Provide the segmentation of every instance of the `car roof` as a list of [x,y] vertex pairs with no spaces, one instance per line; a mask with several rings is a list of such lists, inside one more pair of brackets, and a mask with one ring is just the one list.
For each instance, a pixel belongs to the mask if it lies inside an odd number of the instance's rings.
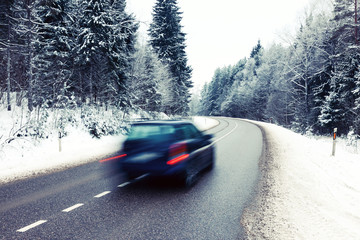
[[133,122],[132,125],[165,125],[177,125],[190,124],[194,124],[191,121],[187,120],[154,120],[150,121],[147,121]]

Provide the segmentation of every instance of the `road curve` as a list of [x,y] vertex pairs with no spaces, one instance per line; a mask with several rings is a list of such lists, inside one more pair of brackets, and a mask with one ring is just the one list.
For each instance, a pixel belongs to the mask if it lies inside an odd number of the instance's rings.
[[256,186],[259,173],[258,164],[262,151],[262,135],[260,129],[253,124],[236,119],[222,118],[216,118],[221,123],[207,132],[215,135],[214,142],[216,149],[216,163],[214,169],[201,175],[198,182],[190,189],[178,188],[172,183],[168,183],[150,178],[146,176],[133,182],[127,182],[122,173],[109,175],[104,165],[96,162],[52,174],[16,182],[0,186],[0,239],[241,239],[243,235],[240,223],[241,214],[247,202],[251,200]]

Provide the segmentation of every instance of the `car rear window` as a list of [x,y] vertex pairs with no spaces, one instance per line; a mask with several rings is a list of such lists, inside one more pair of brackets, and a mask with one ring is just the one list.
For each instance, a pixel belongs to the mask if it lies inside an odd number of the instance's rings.
[[130,130],[130,132],[128,136],[128,140],[152,139],[154,140],[167,139],[171,137],[174,134],[175,130],[173,126],[167,125],[133,125]]

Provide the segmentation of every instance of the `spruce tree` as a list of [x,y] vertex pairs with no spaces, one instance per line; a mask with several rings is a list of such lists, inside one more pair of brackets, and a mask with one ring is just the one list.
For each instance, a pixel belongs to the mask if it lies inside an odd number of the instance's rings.
[[353,110],[355,115],[355,119],[353,127],[354,130],[357,135],[360,136],[360,66],[359,69],[355,75],[355,87],[353,91],[351,92],[354,94],[355,98],[355,102]]
[[[327,99],[330,103],[326,103],[323,108],[320,118],[324,123],[325,119],[332,121],[327,124],[338,128],[340,133],[347,133],[356,121],[356,116],[353,111],[356,97],[354,94],[354,90],[356,87],[355,78],[360,62],[360,56],[359,51],[358,38],[355,33],[358,26],[354,22],[354,2],[350,0],[336,0],[334,4],[334,17],[333,22],[335,27],[332,33],[332,39],[334,46],[334,54],[330,57],[333,61],[333,72],[331,80],[331,89]],[[338,116],[333,116],[329,119],[329,116],[325,114],[327,106],[335,107],[330,111]],[[333,101],[338,103],[335,105],[329,104]],[[331,101],[335,96],[336,100]]]
[[142,109],[146,111],[154,111],[159,110],[161,97],[157,90],[157,83],[155,80],[154,75],[156,70],[155,67],[155,57],[153,52],[149,48],[145,46],[140,46],[135,55],[135,60],[133,63],[131,80],[128,84],[132,100],[132,104],[136,107]]
[[37,45],[35,62],[38,66],[38,70],[35,75],[39,82],[37,92],[38,100],[38,104],[41,105],[45,103],[49,106],[52,106],[66,97],[66,91],[69,87],[69,80],[73,70],[72,51],[74,44],[73,34],[71,32],[71,28],[73,21],[69,13],[69,1],[63,0],[42,1],[37,11],[39,19],[44,23],[39,28],[41,39]]
[[131,67],[134,60],[134,55],[136,51],[135,45],[136,41],[136,33],[139,26],[132,14],[128,14],[125,10],[126,6],[126,0],[111,0],[108,12],[112,17],[111,20],[111,31],[109,35],[108,52],[107,56],[108,66],[108,80],[103,88],[107,91],[102,95],[109,96],[106,101],[114,102],[117,106],[124,108],[125,107],[132,107],[129,100],[130,96],[127,87],[127,82],[131,81]]
[[10,111],[11,109],[10,97],[11,87],[11,42],[11,35],[10,31],[11,27],[10,22],[10,17],[11,13],[10,11],[10,7],[13,3],[13,0],[9,1],[0,1],[0,8],[3,11],[0,11],[0,89],[1,93],[6,87],[7,97],[7,110]]
[[119,107],[125,108],[130,106],[126,89],[126,82],[129,78],[132,56],[135,50],[136,33],[138,26],[133,17],[125,12],[125,0],[82,0],[80,6],[84,13],[79,18],[79,25],[80,31],[78,37],[76,50],[78,54],[77,63],[80,73],[80,80],[79,85],[81,90],[82,100],[85,101],[86,96],[89,97],[90,103],[97,102],[106,103],[110,102]]
[[153,21],[149,27],[150,44],[158,55],[164,64],[168,65],[172,76],[171,88],[172,90],[172,103],[166,111],[167,113],[174,114],[186,115],[189,110],[190,95],[189,90],[192,86],[191,77],[192,70],[190,66],[188,66],[187,57],[185,50],[186,45],[185,42],[185,33],[183,33],[181,24],[182,16],[176,0],[157,0],[153,10]]
[[15,51],[23,57],[24,71],[23,82],[19,84],[24,86],[21,90],[26,90],[26,92],[28,103],[28,110],[31,112],[34,108],[36,101],[37,96],[35,91],[38,87],[38,82],[34,75],[37,71],[38,66],[35,64],[36,52],[36,46],[40,43],[41,39],[39,31],[39,28],[42,23],[41,19],[38,18],[37,11],[40,5],[40,0],[15,0],[11,7],[12,15],[12,30],[14,34],[14,39],[13,43],[16,47]]
[[109,14],[106,13],[105,8],[105,4],[103,0],[82,0],[80,7],[83,11],[83,15],[79,19],[80,32],[79,33],[77,43],[77,50],[78,56],[77,63],[81,71],[81,83],[83,92],[82,95],[82,100],[84,101],[87,96],[90,102],[91,103],[95,103],[99,94],[101,82],[105,80],[102,75],[106,61],[106,55],[108,51],[109,36],[111,31],[111,22]]

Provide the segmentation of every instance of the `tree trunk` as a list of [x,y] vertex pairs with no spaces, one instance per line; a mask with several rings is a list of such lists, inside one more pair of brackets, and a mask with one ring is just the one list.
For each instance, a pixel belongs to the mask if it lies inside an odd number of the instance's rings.
[[[28,100],[28,110],[31,112],[33,109],[33,64],[32,49],[31,44],[28,45],[29,49],[28,64],[29,66],[28,74],[28,94],[27,92]],[[30,39],[29,40],[30,42]]]
[[84,90],[83,75],[82,71],[80,69],[79,73],[80,87],[80,88],[81,105],[82,105],[87,102],[86,101]]
[[10,80],[11,72],[10,74],[11,69],[10,67],[11,61],[10,50],[10,46],[8,46],[7,51],[7,110],[10,111],[11,111],[11,105],[10,98],[11,88],[10,90],[11,84]]
[[[33,55],[31,39],[31,34],[29,30],[27,38],[28,56],[28,81],[28,108],[30,112],[33,110],[33,84],[32,80],[33,76]],[[30,30],[32,26],[31,19],[31,14],[30,1],[28,1],[27,6],[28,28]]]
[[93,102],[93,66],[91,63],[90,68],[90,75],[89,80],[90,100],[90,104],[94,103]]
[[11,57],[10,40],[10,33],[11,29],[10,22],[10,17],[8,15],[8,38],[7,55],[7,106],[8,104],[7,109],[9,111],[11,111],[10,92],[11,94],[11,78],[10,80],[11,74]]

